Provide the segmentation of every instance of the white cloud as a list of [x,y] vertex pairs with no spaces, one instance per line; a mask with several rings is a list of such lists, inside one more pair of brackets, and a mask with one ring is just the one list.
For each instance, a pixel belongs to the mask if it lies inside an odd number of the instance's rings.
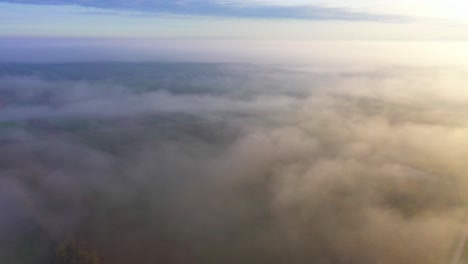
[[333,8],[340,8],[364,12],[408,16],[422,19],[423,18],[444,19],[456,22],[468,22],[466,15],[466,10],[468,10],[468,3],[463,0],[392,0],[378,1],[356,0],[347,1],[339,0],[293,0],[289,1],[273,0],[218,0],[211,0],[214,2],[242,6],[258,5],[273,6],[317,6]]
[[[197,94],[173,94],[153,91],[135,92],[138,86],[128,88],[68,82],[45,81],[20,77],[0,79],[0,88],[20,95],[21,100],[62,100],[62,105],[54,110],[70,118],[83,113],[92,124],[103,124],[103,112],[121,117],[126,113],[133,118],[119,118],[113,125],[126,129],[149,113],[159,114],[167,110],[203,119],[210,113],[221,116],[224,125],[201,124],[177,127],[167,130],[129,130],[63,137],[50,140],[34,136],[36,131],[21,126],[13,127],[18,136],[27,134],[36,144],[7,145],[0,147],[0,212],[0,230],[8,230],[10,236],[1,236],[0,245],[10,250],[0,252],[16,252],[16,239],[23,237],[31,244],[48,242],[32,240],[23,234],[35,227],[56,240],[79,232],[82,241],[96,247],[99,255],[113,263],[157,263],[187,255],[179,263],[195,263],[202,258],[204,263],[276,263],[330,263],[344,259],[350,263],[436,264],[447,260],[465,220],[467,183],[468,129],[466,117],[437,115],[434,111],[459,106],[458,113],[467,108],[468,96],[462,94],[468,77],[461,71],[420,68],[390,68],[361,72],[345,72],[311,73],[283,71],[276,68],[271,72],[261,68],[239,65],[222,68],[224,86],[241,77],[241,86],[218,93],[203,92],[201,85]],[[229,118],[232,111],[239,113],[255,112],[233,120]],[[196,79],[213,80],[217,74],[200,74]],[[57,124],[44,122],[44,129],[48,131]],[[21,108],[23,103],[12,101],[12,107]],[[284,94],[299,91],[301,96]],[[244,96],[237,96],[241,89]]]

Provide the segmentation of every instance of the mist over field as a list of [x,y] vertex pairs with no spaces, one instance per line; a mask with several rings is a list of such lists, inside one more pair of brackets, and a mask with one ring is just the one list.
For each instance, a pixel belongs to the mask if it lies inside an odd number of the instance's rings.
[[51,252],[62,240],[73,239],[84,249],[95,251],[102,264],[207,263],[429,264],[448,263],[452,258],[466,221],[467,210],[468,134],[468,71],[451,67],[376,67],[363,70],[303,66],[196,63],[96,63],[18,64],[0,64],[0,263],[17,264],[50,263]]

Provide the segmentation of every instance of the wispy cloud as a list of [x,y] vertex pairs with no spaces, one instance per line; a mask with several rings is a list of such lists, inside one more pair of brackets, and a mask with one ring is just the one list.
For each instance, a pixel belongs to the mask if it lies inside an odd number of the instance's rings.
[[61,0],[5,0],[0,2],[19,3],[24,4],[57,5],[77,5],[104,8],[107,9],[119,9],[145,11],[153,13],[168,13],[190,15],[247,18],[286,19],[327,20],[362,21],[402,21],[408,19],[399,16],[371,13],[344,8],[326,7],[325,6],[312,4],[308,1],[294,1],[258,0],[253,1],[235,0],[223,0],[219,1],[207,0],[196,1],[190,0],[180,0],[176,1],[162,0],[152,0],[132,1],[110,0],[65,1]]

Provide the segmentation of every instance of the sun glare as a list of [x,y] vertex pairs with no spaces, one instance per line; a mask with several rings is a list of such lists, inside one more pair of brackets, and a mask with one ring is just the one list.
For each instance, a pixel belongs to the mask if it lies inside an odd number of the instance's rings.
[[436,1],[439,3],[435,6],[434,11],[441,15],[442,17],[447,19],[452,20],[459,22],[468,22],[467,11],[468,13],[468,3],[467,1],[459,0],[449,0],[445,1]]

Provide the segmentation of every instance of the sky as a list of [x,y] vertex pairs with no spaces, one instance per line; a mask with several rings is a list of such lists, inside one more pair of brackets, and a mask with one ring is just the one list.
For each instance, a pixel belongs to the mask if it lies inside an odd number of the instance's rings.
[[140,0],[127,1],[115,0],[74,0],[70,1],[56,0],[0,0],[0,37],[20,37],[113,38],[218,38],[241,39],[267,39],[348,40],[465,40],[468,35],[468,20],[463,12],[468,9],[468,4],[462,0],[407,0],[387,0],[375,1],[353,0],[346,1],[340,0],[321,1],[317,0],[292,0],[288,1],[268,0]]
[[407,0],[386,0],[376,1],[352,0],[345,1],[295,0],[288,1],[270,0],[135,0],[131,1],[115,0],[0,0],[0,62],[128,61],[172,61],[246,63],[307,64],[344,64],[361,67],[368,65],[397,65],[438,66],[467,65],[468,53],[465,43],[468,39],[468,19],[464,14],[468,4],[461,0]]

